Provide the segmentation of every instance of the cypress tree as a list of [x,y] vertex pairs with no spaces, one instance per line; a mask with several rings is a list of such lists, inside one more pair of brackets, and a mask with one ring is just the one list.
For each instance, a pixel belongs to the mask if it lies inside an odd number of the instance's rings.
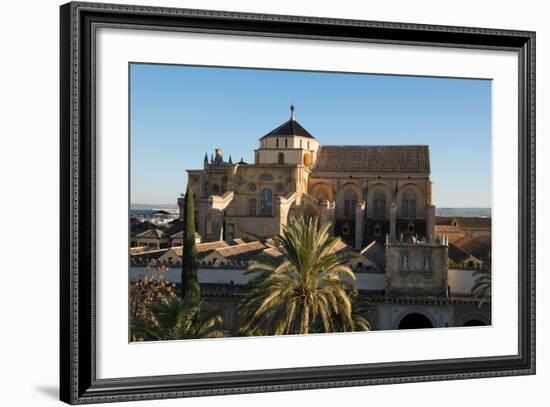
[[184,230],[183,243],[182,266],[182,290],[181,292],[182,298],[194,302],[200,300],[200,291],[198,279],[195,239],[195,227],[194,204],[194,197],[192,191],[188,184],[184,200]]

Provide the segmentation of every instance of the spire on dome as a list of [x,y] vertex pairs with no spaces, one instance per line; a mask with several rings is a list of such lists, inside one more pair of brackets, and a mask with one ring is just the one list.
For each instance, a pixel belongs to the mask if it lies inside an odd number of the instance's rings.
[[296,121],[295,114],[295,106],[293,101],[290,107],[291,114],[290,119],[281,125],[265,135],[261,139],[268,137],[291,136],[296,136],[310,138],[314,139],[314,137]]

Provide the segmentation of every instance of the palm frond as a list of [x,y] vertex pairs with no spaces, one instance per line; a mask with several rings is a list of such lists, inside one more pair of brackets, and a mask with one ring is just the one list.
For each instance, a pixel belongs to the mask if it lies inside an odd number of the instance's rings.
[[241,332],[250,335],[271,335],[337,331],[337,325],[348,331],[356,329],[363,330],[371,329],[366,318],[354,316],[351,297],[357,293],[353,284],[355,276],[351,269],[344,264],[354,255],[335,255],[334,250],[340,239],[329,236],[330,224],[319,226],[317,218],[291,218],[288,224],[283,227],[283,233],[277,237],[278,246],[272,245],[284,255],[283,260],[267,256],[260,256],[250,263],[246,273],[253,276],[249,282],[250,294],[241,303],[239,307],[242,323]]

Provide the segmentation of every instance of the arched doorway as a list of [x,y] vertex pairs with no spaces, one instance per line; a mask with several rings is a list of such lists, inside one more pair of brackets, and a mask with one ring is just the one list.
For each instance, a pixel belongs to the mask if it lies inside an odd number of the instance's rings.
[[271,216],[273,215],[272,211],[273,203],[273,195],[272,191],[268,188],[265,188],[261,190],[260,212],[261,216]]
[[407,315],[401,320],[399,324],[398,329],[414,329],[429,328],[433,328],[432,322],[425,316],[421,314],[417,313],[412,313]]
[[470,320],[469,320],[464,323],[463,326],[486,326],[487,324],[480,320],[474,319]]

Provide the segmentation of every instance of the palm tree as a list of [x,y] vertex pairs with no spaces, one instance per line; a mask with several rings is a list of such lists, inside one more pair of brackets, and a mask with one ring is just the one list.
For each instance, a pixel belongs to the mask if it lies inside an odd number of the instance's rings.
[[144,339],[149,340],[173,340],[188,339],[221,337],[226,336],[226,332],[222,329],[222,318],[217,312],[208,312],[201,310],[201,303],[182,300],[178,297],[174,297],[149,305],[152,317],[148,319],[140,319],[136,325],[136,329],[144,333]]
[[334,322],[334,331],[337,332],[366,331],[369,331],[373,329],[370,323],[365,317],[368,313],[368,304],[364,301],[359,300],[355,294],[351,299],[352,307],[352,317],[353,325],[351,326],[347,324],[345,319],[337,317]]
[[491,297],[492,275],[490,267],[489,269],[483,269],[477,270],[472,274],[475,280],[471,290],[472,294],[473,294],[480,299],[479,308],[485,303],[491,301]]
[[355,329],[350,294],[356,293],[353,284],[355,277],[351,269],[344,264],[348,258],[334,254],[334,248],[340,239],[330,237],[328,231],[330,224],[319,227],[317,218],[293,218],[283,229],[283,234],[277,237],[281,246],[274,247],[285,255],[283,260],[264,255],[251,262],[246,272],[254,277],[250,280],[251,293],[241,304],[240,308],[243,322],[240,330],[247,335],[307,334],[316,331],[335,332],[337,322],[351,330]]

